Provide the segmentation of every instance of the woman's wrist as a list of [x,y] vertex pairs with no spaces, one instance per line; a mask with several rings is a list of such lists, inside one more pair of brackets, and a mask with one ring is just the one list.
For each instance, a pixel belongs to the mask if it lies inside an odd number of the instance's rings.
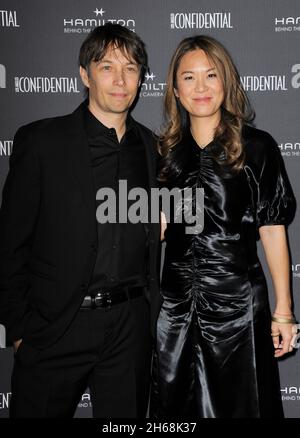
[[277,301],[273,312],[274,313],[280,314],[284,316],[293,315],[292,306],[292,304],[290,300],[286,300],[282,301]]
[[291,310],[287,312],[279,312],[275,310],[273,313],[273,315],[277,316],[288,317],[293,315],[293,312]]
[[293,311],[292,310],[292,305],[290,300],[286,300],[279,302],[277,300],[275,308],[272,314],[272,320],[273,322],[282,323],[294,323],[296,322]]

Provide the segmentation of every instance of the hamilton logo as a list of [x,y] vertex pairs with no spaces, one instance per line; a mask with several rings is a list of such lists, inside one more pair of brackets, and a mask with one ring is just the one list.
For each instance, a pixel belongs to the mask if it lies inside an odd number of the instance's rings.
[[153,79],[156,77],[153,73],[149,74],[148,71],[145,75],[145,79],[148,81],[150,78],[153,82]]
[[135,31],[135,20],[132,18],[117,18],[107,17],[106,11],[101,6],[101,9],[97,7],[96,9],[90,12],[90,16],[70,18],[64,18],[64,33],[75,33],[79,34],[84,33],[90,33],[92,29],[98,26],[101,26],[108,22],[115,23],[128,28],[133,31]]
[[141,90],[140,96],[143,97],[159,97],[163,96],[163,93],[166,86],[166,83],[162,82],[160,82],[153,80],[158,76],[151,72],[147,72],[145,75],[145,80],[142,85]]
[[100,11],[97,7],[95,11],[92,11],[96,14],[97,18],[100,13],[101,18],[105,12],[101,7]]

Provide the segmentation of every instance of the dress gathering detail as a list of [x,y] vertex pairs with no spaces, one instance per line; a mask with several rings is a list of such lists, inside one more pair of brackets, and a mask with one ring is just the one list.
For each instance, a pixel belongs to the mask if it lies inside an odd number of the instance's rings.
[[289,224],[293,218],[295,210],[295,201],[277,144],[268,133],[249,126],[244,126],[242,136],[245,159],[242,170],[237,173],[227,172],[226,167],[219,164],[225,156],[224,148],[214,140],[203,149],[198,146],[188,129],[184,133],[181,141],[172,149],[180,163],[181,172],[174,181],[168,183],[169,188],[199,187],[204,189],[204,226],[202,232],[195,234],[185,234],[186,224],[170,220],[165,235],[166,245],[161,287],[163,302],[158,319],[156,349],[154,357],[151,411],[151,417],[197,417],[201,418],[274,417],[283,417],[281,401],[278,368],[271,336],[271,317],[266,280],[257,253],[258,228],[264,225]]

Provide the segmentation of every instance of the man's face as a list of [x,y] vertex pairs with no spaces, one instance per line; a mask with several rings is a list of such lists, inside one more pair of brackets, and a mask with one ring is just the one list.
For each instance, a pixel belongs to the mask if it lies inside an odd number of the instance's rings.
[[129,57],[125,57],[118,48],[110,47],[101,61],[95,62],[93,60],[89,66],[88,71],[80,67],[80,75],[85,86],[89,88],[89,107],[100,116],[108,116],[114,114],[120,114],[128,112],[136,96],[138,88],[140,84],[140,68],[134,60]]

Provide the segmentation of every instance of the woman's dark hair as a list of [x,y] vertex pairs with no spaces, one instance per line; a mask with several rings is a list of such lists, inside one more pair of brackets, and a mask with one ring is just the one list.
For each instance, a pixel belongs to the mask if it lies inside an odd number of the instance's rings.
[[186,38],[180,42],[172,58],[169,69],[164,104],[165,125],[160,137],[160,150],[162,157],[161,166],[159,177],[160,181],[166,181],[171,173],[179,173],[179,165],[176,161],[173,152],[174,147],[179,144],[182,138],[182,134],[189,124],[189,118],[187,112],[176,97],[174,91],[177,87],[177,74],[182,58],[188,53],[199,49],[205,52],[208,58],[218,71],[223,85],[224,93],[224,99],[221,108],[221,120],[215,132],[215,137],[222,146],[226,156],[226,164],[234,171],[238,171],[242,168],[244,161],[244,155],[242,141],[242,129],[244,124],[249,123],[253,120],[254,114],[247,96],[240,81],[240,77],[236,67],[229,53],[221,43],[212,37],[205,35],[197,35],[195,36]]

